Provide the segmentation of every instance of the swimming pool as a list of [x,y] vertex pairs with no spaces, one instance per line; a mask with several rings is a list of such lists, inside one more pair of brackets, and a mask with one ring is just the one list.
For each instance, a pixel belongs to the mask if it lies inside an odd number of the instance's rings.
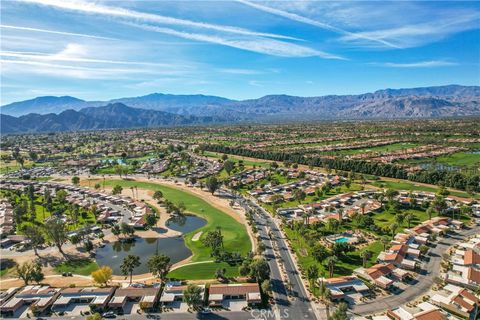
[[342,243],[350,241],[348,240],[350,239],[346,237],[342,237],[335,240],[336,243]]

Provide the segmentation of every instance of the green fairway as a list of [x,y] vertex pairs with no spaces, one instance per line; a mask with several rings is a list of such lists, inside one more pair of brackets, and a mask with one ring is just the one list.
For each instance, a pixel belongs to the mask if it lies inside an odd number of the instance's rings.
[[[207,220],[207,224],[201,228],[184,235],[186,245],[192,250],[193,256],[191,260],[193,262],[212,260],[210,253],[210,249],[204,246],[201,239],[205,237],[208,231],[212,231],[219,227],[221,229],[224,240],[224,247],[226,251],[233,252],[238,252],[245,255],[253,249],[245,226],[227,214],[215,208],[200,198],[192,194],[170,187],[154,183],[129,180],[107,180],[105,184],[110,186],[119,185],[126,188],[134,186],[140,188],[154,191],[159,190],[163,193],[164,198],[176,204],[182,202],[186,205],[186,210]],[[219,265],[212,263],[210,264],[200,264],[196,266],[198,275],[209,273],[208,279],[214,276],[209,271]],[[175,269],[175,276],[179,278],[184,278],[192,276],[189,272],[190,267]],[[192,237],[199,231],[203,232],[202,236],[199,241],[192,241]],[[200,271],[204,269],[208,271]]]
[[[371,183],[372,185],[377,187],[397,190],[416,191],[420,191],[431,192],[436,193],[440,188],[433,186],[429,186],[417,184],[413,182],[403,181],[391,181],[379,180]],[[471,197],[468,193],[460,191],[450,191],[450,194],[455,196],[462,197],[470,198]],[[480,195],[477,194],[472,197],[475,198],[480,198]]]
[[[239,160],[243,160],[244,165],[247,167],[260,167],[265,168],[270,167],[270,163],[266,161],[264,161],[260,159],[258,161],[254,159],[244,159],[243,157],[234,155],[228,154],[228,159],[238,164]],[[222,153],[211,152],[209,151],[205,151],[203,155],[207,157],[218,159],[222,158]]]
[[467,167],[478,166],[480,165],[480,154],[476,153],[462,152],[457,152],[459,153],[455,153],[448,155],[436,158],[436,162],[453,166]]
[[85,276],[89,276],[92,272],[97,270],[99,267],[95,261],[91,259],[83,259],[79,260],[70,260],[63,262],[55,267],[55,271],[58,273],[70,272],[74,274],[84,275]]
[[188,265],[184,266],[172,271],[167,276],[172,279],[192,280],[205,279],[210,279],[214,277],[215,271],[219,268],[226,268],[226,277],[235,277],[239,275],[239,266],[231,266],[226,263],[205,263]]

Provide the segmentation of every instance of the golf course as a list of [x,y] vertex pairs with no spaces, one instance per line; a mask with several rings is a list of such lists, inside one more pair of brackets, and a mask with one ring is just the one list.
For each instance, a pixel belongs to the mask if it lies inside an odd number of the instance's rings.
[[[124,188],[135,187],[139,189],[154,191],[162,191],[164,199],[171,201],[176,205],[183,203],[188,214],[193,214],[206,220],[207,224],[202,227],[184,235],[185,243],[188,248],[192,251],[192,256],[188,264],[175,269],[170,272],[169,277],[174,278],[191,280],[213,278],[216,269],[221,268],[225,268],[229,277],[238,275],[238,266],[230,266],[226,263],[216,263],[210,254],[210,249],[203,244],[202,240],[209,231],[213,231],[220,227],[223,237],[224,245],[224,249],[229,252],[237,252],[244,256],[252,250],[251,242],[245,225],[239,222],[228,214],[216,208],[196,195],[176,188],[157,183],[132,180],[106,180],[104,185],[111,187],[118,185]],[[202,232],[200,238],[196,241],[192,240],[195,234]]]

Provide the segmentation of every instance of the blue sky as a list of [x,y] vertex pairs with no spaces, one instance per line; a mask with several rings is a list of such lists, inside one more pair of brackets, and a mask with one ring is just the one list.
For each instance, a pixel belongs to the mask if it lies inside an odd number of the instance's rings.
[[4,0],[1,9],[1,104],[46,95],[70,95],[89,100],[103,100],[128,96],[137,96],[156,92],[180,94],[210,94],[236,99],[256,98],[268,94],[285,94],[305,96],[364,93],[379,89],[453,84],[476,85],[480,84],[480,2],[398,1],[341,1],[337,2],[317,1],[169,1],[29,0]]

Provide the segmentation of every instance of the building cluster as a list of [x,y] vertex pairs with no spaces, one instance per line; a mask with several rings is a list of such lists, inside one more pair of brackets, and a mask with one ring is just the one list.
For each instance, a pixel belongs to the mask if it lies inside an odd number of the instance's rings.
[[[404,290],[412,283],[423,266],[424,257],[435,243],[452,231],[464,228],[463,222],[446,217],[434,217],[411,228],[407,228],[396,234],[387,249],[381,252],[376,259],[377,264],[367,268],[356,268],[351,276],[326,279],[321,279],[332,292],[332,301],[344,300],[350,303],[359,303],[371,296],[371,290],[372,286],[382,289],[388,292],[395,292]],[[474,290],[480,286],[480,236],[460,245],[452,256],[450,269],[444,276],[445,282],[451,285],[445,289],[449,294],[444,291],[443,295],[449,299],[455,299],[454,294],[461,294],[471,296],[466,292],[452,286],[457,286]],[[389,316],[396,312],[400,312],[395,319],[430,319],[421,317],[424,313],[430,316],[433,309],[442,314],[441,305],[432,301],[434,308],[427,305],[423,305],[411,312],[407,316],[401,315],[405,310],[389,310]],[[470,199],[454,197],[447,197],[448,208],[452,210],[458,209],[460,205],[470,204],[474,215],[479,215],[479,206],[472,203]],[[414,197],[418,202],[434,200],[435,195],[428,193],[413,193],[400,192],[395,200],[409,202],[409,197]],[[331,236],[330,242],[349,242],[350,238],[344,234]]]
[[139,173],[152,174],[158,174],[168,169],[169,163],[170,165],[170,160],[166,159],[154,158],[144,161],[140,168],[135,171]]
[[[222,308],[239,311],[247,307],[261,304],[262,300],[260,290],[258,283],[237,283],[233,284],[211,284],[208,288],[204,285],[199,285],[201,292],[201,296],[205,306],[216,308]],[[184,300],[184,292],[188,286],[184,285],[180,282],[170,282],[165,285],[159,301],[163,309],[177,311],[187,311],[188,307]]]
[[316,191],[328,184],[330,188],[336,187],[342,183],[343,178],[339,176],[320,173],[313,171],[303,171],[292,169],[277,169],[281,174],[294,181],[278,185],[272,183],[260,184],[261,181],[271,176],[271,172],[263,169],[254,169],[242,172],[232,177],[230,184],[232,187],[244,185],[256,185],[248,193],[252,196],[258,199],[261,203],[271,204],[275,202],[287,202],[295,200],[295,193],[299,191],[304,192],[306,196],[311,196],[315,195]]
[[[11,288],[0,293],[0,315],[3,317],[22,318],[32,314],[37,316],[44,315],[58,316],[60,317],[85,315],[92,312],[112,312],[116,314],[136,314],[138,310],[151,311],[161,309],[165,312],[187,312],[189,307],[184,300],[184,293],[188,286],[178,282],[167,282],[162,291],[160,285],[147,286],[139,284],[126,285],[121,287],[79,287],[55,288],[44,285],[30,285],[20,288]],[[255,283],[239,283],[235,284],[211,284],[208,288],[204,285],[199,285],[201,292],[202,306],[226,308],[230,310],[240,310],[250,306],[257,305],[262,302],[259,285]]]
[[347,158],[352,159],[368,159],[374,161],[386,163],[390,163],[400,160],[428,158],[436,157],[465,150],[465,148],[461,147],[452,146],[430,145],[424,145],[416,147],[390,151],[378,152],[373,152],[361,153],[348,156]]
[[480,235],[473,238],[470,241],[459,244],[455,251],[452,255],[450,261],[450,266],[449,270],[445,275],[445,281],[448,283],[475,290],[480,286]]
[[2,238],[10,234],[14,231],[15,227],[14,215],[13,208],[9,201],[5,199],[0,199],[0,238]]
[[444,281],[439,287],[431,290],[421,304],[401,306],[388,310],[386,316],[393,320],[414,319],[436,319],[459,318],[472,320],[477,319],[480,314],[480,299],[476,291],[480,286],[480,233],[470,239],[455,246],[452,251],[448,259],[449,269],[445,272],[441,271],[441,277]]
[[217,161],[211,160],[206,157],[202,157],[197,155],[193,153],[189,153],[190,158],[192,162],[193,168],[194,169],[186,170],[189,169],[185,167],[181,168],[188,172],[178,174],[179,178],[195,178],[200,179],[212,175],[219,173],[223,168],[223,163]]
[[[23,191],[26,186],[32,186],[35,193],[45,194],[45,192],[49,192],[54,197],[59,190],[67,191],[66,201],[81,208],[88,209],[95,208],[97,223],[106,224],[110,224],[124,222],[136,228],[144,228],[146,225],[146,215],[153,213],[152,209],[145,203],[140,201],[136,201],[129,197],[118,195],[112,195],[85,188],[69,185],[51,182],[44,182],[24,181],[10,180],[10,181],[0,181],[0,189],[17,190]],[[13,213],[13,209],[5,200],[0,203],[0,223],[2,220],[2,215],[5,219],[5,227],[0,234],[3,237],[12,238],[11,234],[15,232]],[[67,221],[66,215],[63,219]]]
[[290,220],[300,220],[304,218],[307,213],[309,219],[304,222],[308,223],[312,223],[320,221],[326,221],[330,219],[342,220],[351,217],[356,214],[368,214],[381,208],[381,203],[373,197],[375,191],[359,191],[336,195],[318,202],[310,203],[288,208],[281,208],[277,209],[277,214],[285,217]]

